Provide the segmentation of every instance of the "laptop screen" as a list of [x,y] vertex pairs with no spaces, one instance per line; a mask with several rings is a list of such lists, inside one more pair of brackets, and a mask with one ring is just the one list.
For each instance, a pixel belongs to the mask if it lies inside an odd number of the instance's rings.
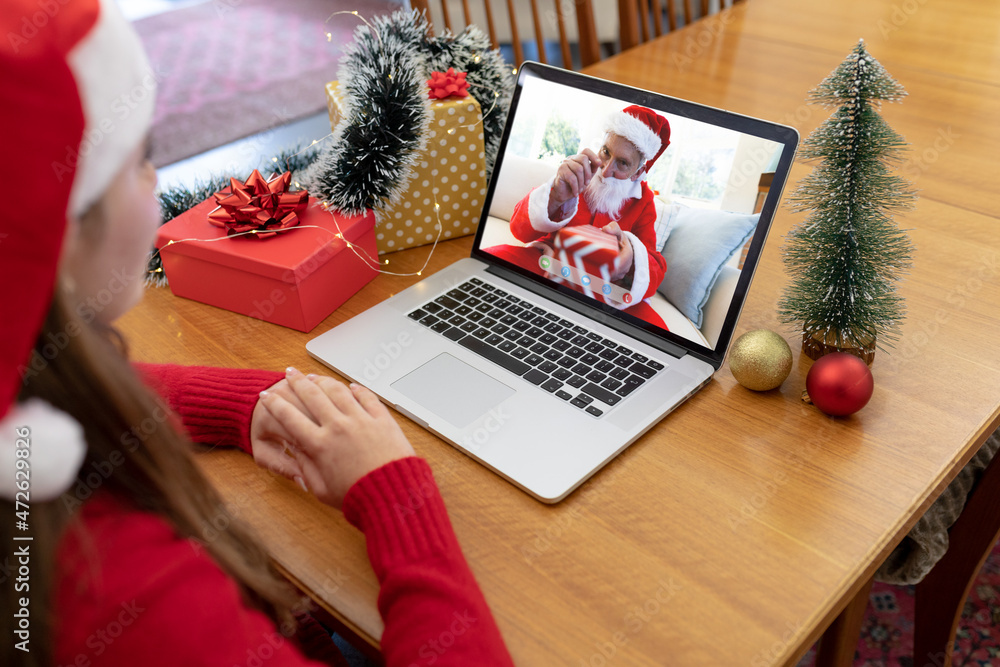
[[520,70],[473,254],[605,315],[601,321],[613,321],[676,344],[721,365],[797,144],[797,134],[790,128],[528,62]]

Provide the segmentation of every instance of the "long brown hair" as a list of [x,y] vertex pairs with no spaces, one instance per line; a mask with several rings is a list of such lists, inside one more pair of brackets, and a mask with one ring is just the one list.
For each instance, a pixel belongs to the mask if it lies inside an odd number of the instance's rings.
[[[155,429],[145,428],[151,415],[164,413],[163,401],[144,385],[127,359],[124,342],[117,332],[92,320],[84,308],[70,308],[71,299],[57,292],[25,373],[19,400],[37,396],[71,416],[83,426],[88,451],[76,483],[60,498],[46,503],[31,503],[31,653],[20,652],[9,636],[0,650],[0,664],[50,667],[53,663],[53,621],[57,621],[53,588],[55,554],[61,537],[68,530],[83,530],[75,510],[80,503],[73,490],[96,470],[114,469],[101,484],[100,492],[111,492],[140,511],[157,513],[170,523],[180,537],[194,540],[240,585],[248,603],[267,613],[288,634],[294,626],[290,610],[297,601],[290,587],[276,575],[265,552],[242,525],[229,515],[230,526],[207,537],[211,519],[226,511],[219,496],[192,460],[192,443],[177,429],[175,417],[157,419]],[[17,609],[19,594],[9,580],[0,594],[0,617],[10,619]],[[12,545],[14,504],[0,501],[5,517],[0,523],[0,542]],[[0,578],[12,579],[11,562],[6,572],[0,568]],[[134,426],[144,424],[137,438]]]

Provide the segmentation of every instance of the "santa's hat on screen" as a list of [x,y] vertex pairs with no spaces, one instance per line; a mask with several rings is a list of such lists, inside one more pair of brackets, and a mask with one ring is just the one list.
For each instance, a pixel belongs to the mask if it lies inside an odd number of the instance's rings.
[[636,105],[632,105],[610,116],[605,130],[623,137],[633,144],[641,154],[645,162],[644,169],[647,174],[656,160],[670,144],[670,127],[667,119],[649,108]]
[[75,478],[85,450],[80,425],[41,401],[16,402],[24,377],[32,367],[33,351],[55,291],[58,263],[68,219],[79,216],[100,199],[133,150],[142,142],[152,122],[155,80],[137,35],[112,0],[81,0],[47,5],[36,0],[7,0],[0,21],[0,87],[5,97],[0,109],[6,159],[0,161],[0,175],[6,194],[0,221],[0,284],[8,286],[0,297],[0,434],[0,497],[14,498],[15,429],[28,429],[31,453],[31,499],[45,500],[58,496]]

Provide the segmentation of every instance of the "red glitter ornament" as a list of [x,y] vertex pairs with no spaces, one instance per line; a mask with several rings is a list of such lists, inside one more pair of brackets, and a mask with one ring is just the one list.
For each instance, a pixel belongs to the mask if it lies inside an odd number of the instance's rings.
[[817,360],[809,370],[806,380],[806,388],[810,401],[824,413],[833,416],[846,416],[857,412],[867,404],[873,394],[874,382],[870,369],[864,361],[851,354],[836,352],[824,356]]

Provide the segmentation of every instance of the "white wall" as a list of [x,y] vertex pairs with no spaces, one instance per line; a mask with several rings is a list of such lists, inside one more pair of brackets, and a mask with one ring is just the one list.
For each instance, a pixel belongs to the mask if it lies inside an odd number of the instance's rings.
[[768,166],[775,151],[779,146],[772,141],[748,135],[742,135],[737,145],[732,168],[720,206],[722,210],[747,213],[752,213],[756,199],[760,176]]

